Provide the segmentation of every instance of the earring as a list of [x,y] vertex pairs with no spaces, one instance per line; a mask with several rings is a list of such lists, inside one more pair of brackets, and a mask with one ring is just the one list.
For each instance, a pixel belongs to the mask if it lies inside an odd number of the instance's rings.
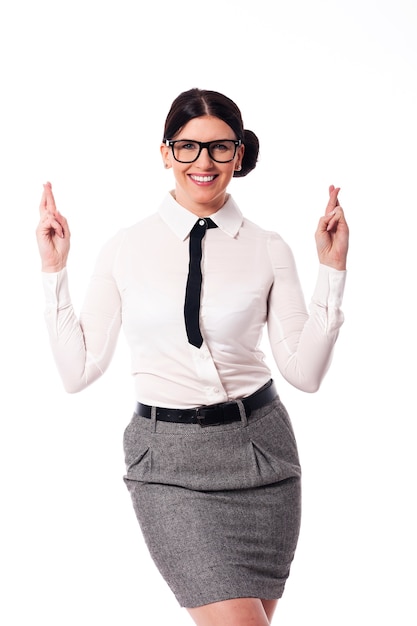
[[168,169],[169,168],[169,164],[167,163],[164,164],[165,169]]
[[239,164],[235,169],[235,171],[241,171],[242,169],[242,165]]

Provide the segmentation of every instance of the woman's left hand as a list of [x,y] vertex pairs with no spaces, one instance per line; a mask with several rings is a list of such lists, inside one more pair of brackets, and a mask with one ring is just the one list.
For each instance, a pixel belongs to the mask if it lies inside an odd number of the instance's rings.
[[335,188],[333,185],[329,187],[329,199],[324,216],[320,218],[318,226],[315,235],[316,245],[320,263],[334,268],[340,270],[345,270],[349,240],[349,230],[345,219],[343,210],[339,203],[338,196],[340,188]]

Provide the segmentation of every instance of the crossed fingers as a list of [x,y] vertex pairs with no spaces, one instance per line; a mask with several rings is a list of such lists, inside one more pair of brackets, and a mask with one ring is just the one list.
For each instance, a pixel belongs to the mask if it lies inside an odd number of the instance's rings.
[[335,188],[332,184],[329,188],[329,199],[328,203],[326,207],[324,220],[326,224],[326,230],[331,231],[334,227],[340,220],[343,216],[343,211],[341,207],[339,202],[338,195],[340,188]]
[[47,182],[44,186],[44,188],[39,208],[40,213],[41,223],[44,229],[49,231],[50,235],[56,234],[62,238],[65,238],[65,233],[69,234],[65,218],[60,214],[56,207],[54,196],[53,196],[51,183]]

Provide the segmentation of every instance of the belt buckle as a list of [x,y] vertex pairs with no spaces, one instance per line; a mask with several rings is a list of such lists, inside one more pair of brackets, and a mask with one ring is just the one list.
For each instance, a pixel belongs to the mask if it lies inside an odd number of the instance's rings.
[[197,422],[202,428],[210,426],[215,426],[220,425],[224,422],[220,421],[215,422],[210,420],[207,424],[205,421],[208,416],[209,412],[217,412],[221,411],[221,404],[216,405],[202,405],[196,409],[196,416]]

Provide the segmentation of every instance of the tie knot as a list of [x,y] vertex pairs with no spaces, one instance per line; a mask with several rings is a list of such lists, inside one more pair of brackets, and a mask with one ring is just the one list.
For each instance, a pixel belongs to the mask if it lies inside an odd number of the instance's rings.
[[200,236],[204,236],[205,233],[207,229],[211,228],[215,228],[218,226],[210,219],[212,218],[199,218],[194,225],[191,231],[191,234],[195,235],[196,234],[200,234]]
[[207,224],[207,228],[217,228],[217,224],[212,221],[211,218],[205,218]]

